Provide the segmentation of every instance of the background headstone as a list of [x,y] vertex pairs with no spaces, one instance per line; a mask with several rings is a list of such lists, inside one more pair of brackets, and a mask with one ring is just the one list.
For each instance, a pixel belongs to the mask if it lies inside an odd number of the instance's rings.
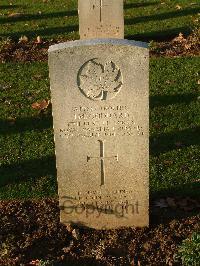
[[124,39],[124,25],[123,4],[123,0],[78,0],[79,18],[79,27],[80,39],[103,38],[113,38]]
[[143,43],[124,40],[87,40],[83,41],[76,41],[52,46],[49,50],[49,63],[53,111],[58,183],[61,212],[61,222],[76,224],[99,229],[114,228],[125,226],[148,226],[148,199],[149,195],[148,172],[148,156],[149,152],[148,145],[149,138],[148,131],[149,112],[148,101],[149,97],[148,90],[148,75],[149,71],[148,58],[148,50]]

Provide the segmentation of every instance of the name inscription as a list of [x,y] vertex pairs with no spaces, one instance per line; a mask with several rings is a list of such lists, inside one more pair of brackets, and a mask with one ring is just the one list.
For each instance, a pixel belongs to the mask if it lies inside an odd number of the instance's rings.
[[72,108],[71,112],[72,114],[72,120],[67,122],[63,127],[59,129],[59,134],[61,138],[75,138],[80,137],[84,138],[101,137],[132,136],[136,135],[140,136],[144,135],[142,126],[138,125],[133,115],[129,113],[129,108],[126,106],[113,106],[85,107],[81,106]]

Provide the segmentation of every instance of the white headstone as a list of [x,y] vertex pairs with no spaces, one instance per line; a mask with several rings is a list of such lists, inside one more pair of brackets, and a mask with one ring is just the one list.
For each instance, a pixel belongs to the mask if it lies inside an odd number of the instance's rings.
[[75,41],[51,46],[49,50],[49,63],[55,138],[58,183],[61,212],[61,222],[76,224],[98,229],[118,228],[124,226],[148,226],[148,208],[149,186],[148,180],[149,132],[148,126],[149,116],[149,108],[148,103],[149,95],[148,88],[149,84],[148,77],[149,70],[148,57],[148,50],[145,44],[133,41],[109,39],[103,40],[95,40]]
[[113,38],[124,39],[124,25],[123,4],[123,0],[78,0],[79,18],[79,27],[80,39],[104,38]]

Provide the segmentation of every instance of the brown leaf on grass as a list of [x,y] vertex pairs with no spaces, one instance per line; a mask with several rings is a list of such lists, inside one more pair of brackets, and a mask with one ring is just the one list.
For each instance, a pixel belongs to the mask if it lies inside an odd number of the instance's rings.
[[166,201],[168,205],[168,206],[173,208],[177,207],[177,204],[175,203],[175,199],[170,197],[168,197],[167,196]]
[[35,74],[37,75],[33,75],[32,78],[32,79],[37,80],[41,80],[43,76],[40,74]]
[[160,129],[161,125],[159,124],[155,124],[154,127],[158,129]]
[[173,161],[169,160],[164,160],[164,164],[167,165],[172,165],[173,163]]
[[24,43],[28,42],[28,37],[24,35],[25,36],[21,36],[19,39],[19,43],[25,42]]
[[183,8],[179,5],[177,5],[174,7],[178,10],[181,10]]
[[186,198],[182,198],[178,200],[177,203],[180,207],[186,207],[188,203],[187,199]]
[[180,34],[171,41],[174,42],[183,42],[187,40],[185,39],[183,34],[182,33],[178,33]]
[[14,125],[16,121],[16,118],[9,117],[8,119],[8,123],[11,125]]
[[200,80],[198,80],[197,84],[200,85]]
[[175,145],[177,147],[182,147],[184,145],[180,142],[176,142]]
[[10,13],[8,16],[8,17],[17,18],[21,17],[25,14],[21,13]]
[[31,105],[33,109],[41,111],[42,110],[47,109],[47,108],[49,105],[50,101],[48,100],[43,100],[40,102],[36,102]]
[[200,179],[195,179],[191,181],[194,183],[200,183]]
[[190,49],[192,45],[190,44],[185,44],[185,48],[186,50]]
[[42,39],[41,36],[37,36],[36,41],[37,44],[41,44],[42,43]]
[[168,206],[168,205],[165,199],[160,199],[154,202],[154,204],[155,207],[163,208],[167,208]]

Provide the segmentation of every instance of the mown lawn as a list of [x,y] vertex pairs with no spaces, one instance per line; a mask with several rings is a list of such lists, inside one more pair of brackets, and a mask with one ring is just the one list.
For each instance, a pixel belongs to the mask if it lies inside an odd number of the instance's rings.
[[[25,64],[6,63],[0,66],[0,85],[1,97],[0,122],[1,126],[0,133],[1,144],[0,187],[0,199],[45,197],[57,195],[56,175],[51,109],[44,112],[39,112],[31,107],[32,103],[45,99],[50,99],[48,72],[47,63],[34,62]],[[200,164],[200,104],[198,79],[199,58],[178,58],[172,59],[156,58],[151,60],[150,69],[150,135],[150,184],[151,196],[155,197],[167,195],[183,195],[198,196]]]
[[[8,37],[11,38],[18,39],[23,35],[25,35],[32,39],[36,38],[39,35],[45,38],[49,39],[53,38],[70,40],[79,38],[78,31],[78,23],[77,0],[68,0],[64,1],[56,0],[17,0],[13,1],[1,0],[0,7],[0,26],[1,24],[0,36],[4,39]],[[195,0],[191,1],[185,0],[125,0],[124,11],[125,9],[125,32],[126,38],[144,40],[165,40],[173,37],[179,34],[180,32],[188,34],[194,27],[198,25],[200,6],[199,0]]]
[[[9,63],[0,65],[0,139],[1,143],[0,162],[0,199],[45,197],[57,195],[57,187],[51,109],[41,112],[35,110],[30,106],[34,102],[50,98],[48,71],[47,63],[36,62],[23,64]],[[150,106],[151,110],[150,117],[151,132],[150,145],[150,182],[151,196],[178,195],[189,195],[194,196],[198,195],[200,164],[200,111],[199,89],[198,80],[199,58],[191,58],[187,57],[174,59],[158,58],[151,59],[150,72]],[[34,40],[38,35],[47,40],[55,39],[64,40],[78,39],[78,22],[77,1],[73,0],[62,1],[58,0],[17,0],[13,1],[1,0],[0,7],[0,39],[4,43],[7,38],[18,40],[22,35],[26,35],[29,39]],[[181,32],[188,33],[199,24],[200,4],[198,0],[191,1],[185,0],[125,0],[125,32],[126,38],[140,40],[151,41],[166,40],[176,36]]]

